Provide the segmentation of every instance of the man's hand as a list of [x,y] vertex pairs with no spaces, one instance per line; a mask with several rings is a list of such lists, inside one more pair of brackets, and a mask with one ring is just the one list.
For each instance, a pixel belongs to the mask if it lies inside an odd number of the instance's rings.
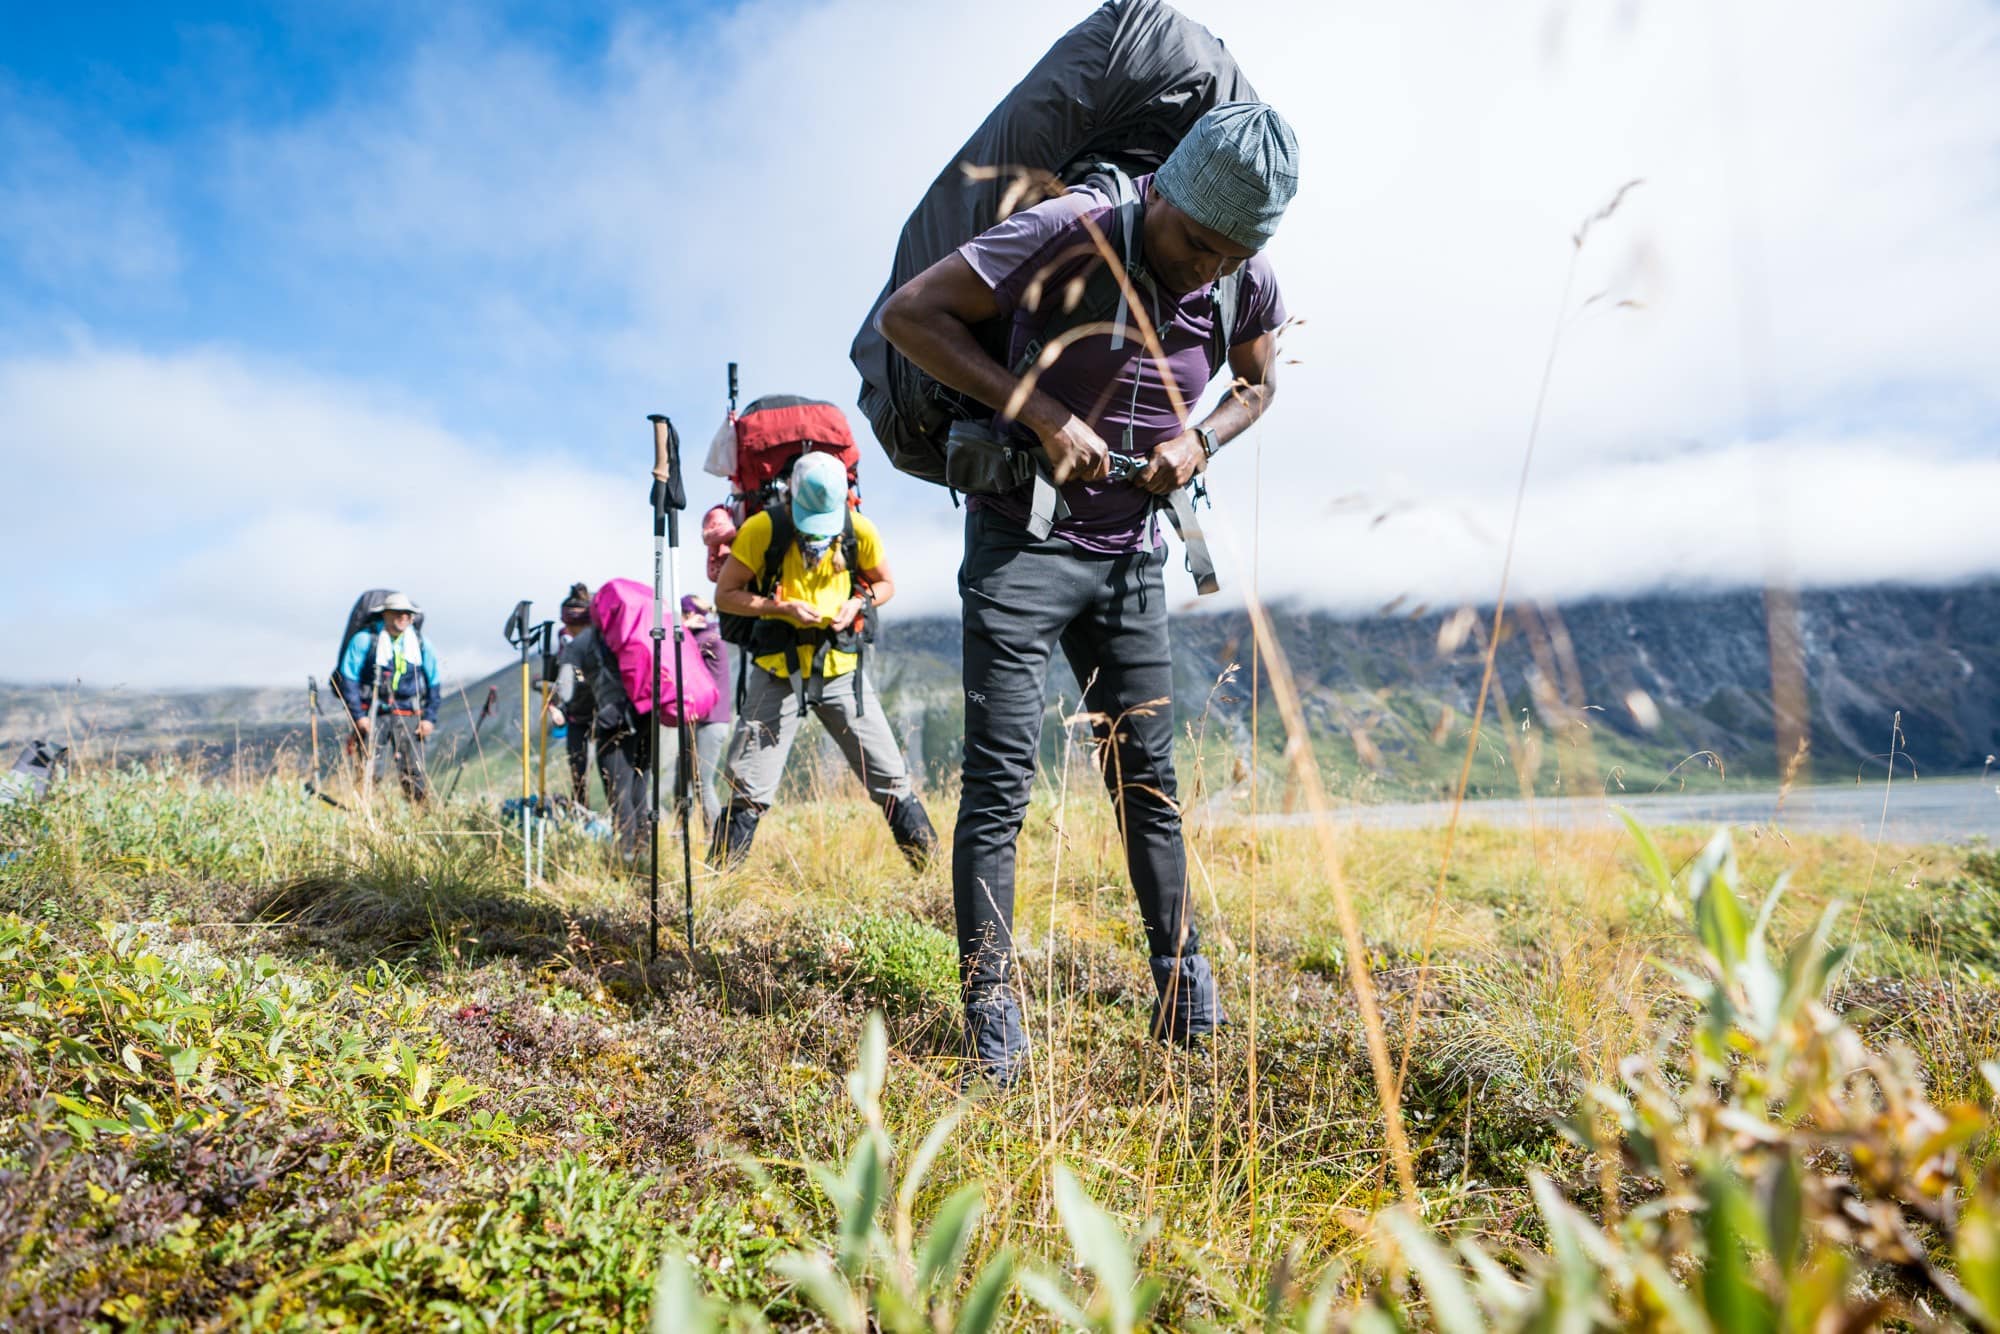
[[836,631],[844,631],[855,622],[864,605],[863,599],[856,597],[847,600],[832,619],[831,628]]
[[435,723],[429,720],[421,720],[417,729],[417,736],[420,741],[428,740],[435,731]]
[[822,621],[821,613],[811,604],[797,600],[781,599],[775,601],[775,613],[788,617],[806,626],[818,626]]
[[372,731],[372,715],[365,714],[355,719],[355,725],[359,732],[366,735]]
[[1040,437],[1052,467],[1053,480],[1059,485],[1074,481],[1100,481],[1108,475],[1109,448],[1095,430],[1071,413],[1058,425]]
[[1133,479],[1134,485],[1151,494],[1165,496],[1185,485],[1205,470],[1207,459],[1199,438],[1193,431],[1187,431],[1157,447],[1144,467]]

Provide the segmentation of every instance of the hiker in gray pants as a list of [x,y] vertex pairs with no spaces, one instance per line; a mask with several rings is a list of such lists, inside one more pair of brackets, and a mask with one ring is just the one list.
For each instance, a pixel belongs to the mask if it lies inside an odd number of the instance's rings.
[[745,520],[718,577],[715,605],[722,611],[754,620],[745,688],[723,775],[726,806],[712,833],[710,861],[729,866],[747,854],[762,814],[772,806],[805,710],[819,717],[889,825],[894,842],[915,868],[925,867],[937,842],[924,807],[913,791],[902,755],[865,669],[866,636],[875,607],[891,600],[895,589],[880,535],[872,522],[851,510],[846,470],[832,455],[808,451],[792,468],[789,498]]
[[[855,690],[856,672],[809,681],[805,703],[834,739],[876,808],[889,812],[916,801],[901,751],[871,682],[864,680],[859,697]],[[748,671],[744,700],[727,755],[724,781],[733,810],[762,812],[774,804],[788,757],[802,722],[793,682],[754,664]],[[740,857],[748,842],[732,850]]]
[[[1261,103],[1229,103],[1204,114],[1155,174],[1132,182],[1142,213],[1086,186],[1015,213],[906,283],[883,304],[878,329],[925,374],[993,409],[999,437],[1023,430],[1067,511],[1045,509],[1030,484],[1010,493],[969,497],[960,579],[966,712],[962,792],[954,848],[953,882],[968,1054],[973,1068],[1004,1086],[1018,1077],[1028,1046],[1011,977],[1015,844],[1029,804],[1051,651],[1059,642],[1085,692],[1142,922],[1156,991],[1153,1033],[1185,1044],[1214,1029],[1222,1016],[1192,916],[1174,772],[1171,662],[1156,510],[1192,482],[1220,446],[1250,427],[1272,396],[1276,333],[1286,319],[1274,272],[1260,254],[1296,188],[1297,143],[1281,116]],[[1124,294],[1115,319],[1042,342],[1053,317],[1042,296],[1083,290],[1104,264],[1093,237],[1133,234],[1123,257],[1133,300],[1149,318],[1127,322]],[[1225,364],[1237,385],[1199,424],[1183,415]],[[973,331],[1007,321],[1009,369]],[[1052,363],[1025,350],[1061,347]]]

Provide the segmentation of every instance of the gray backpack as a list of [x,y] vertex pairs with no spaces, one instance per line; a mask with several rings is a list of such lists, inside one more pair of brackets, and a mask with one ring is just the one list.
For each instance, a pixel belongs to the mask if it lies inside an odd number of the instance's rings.
[[10,770],[0,776],[0,806],[42,799],[67,767],[68,746],[36,738],[28,742]]

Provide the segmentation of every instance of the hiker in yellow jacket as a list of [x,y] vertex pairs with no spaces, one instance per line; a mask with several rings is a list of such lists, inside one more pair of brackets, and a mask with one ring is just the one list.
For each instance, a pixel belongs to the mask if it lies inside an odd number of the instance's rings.
[[807,709],[818,716],[885,817],[898,846],[915,867],[928,863],[936,836],[920,800],[914,795],[903,756],[864,669],[875,611],[894,596],[894,582],[876,525],[849,507],[846,470],[832,455],[808,451],[793,467],[789,498],[749,518],[738,531],[717,581],[715,600],[718,611],[739,619],[736,638],[748,642],[737,720],[722,778],[727,804],[714,829],[710,857],[716,864],[732,864],[748,853],[760,818],[775,800],[787,758]]

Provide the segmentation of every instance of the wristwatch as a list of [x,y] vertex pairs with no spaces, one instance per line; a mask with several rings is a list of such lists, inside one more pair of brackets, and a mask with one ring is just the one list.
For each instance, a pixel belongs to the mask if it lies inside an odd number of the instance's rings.
[[1196,433],[1204,453],[1205,460],[1210,460],[1222,445],[1216,432],[1212,427],[1205,425],[1196,427]]

